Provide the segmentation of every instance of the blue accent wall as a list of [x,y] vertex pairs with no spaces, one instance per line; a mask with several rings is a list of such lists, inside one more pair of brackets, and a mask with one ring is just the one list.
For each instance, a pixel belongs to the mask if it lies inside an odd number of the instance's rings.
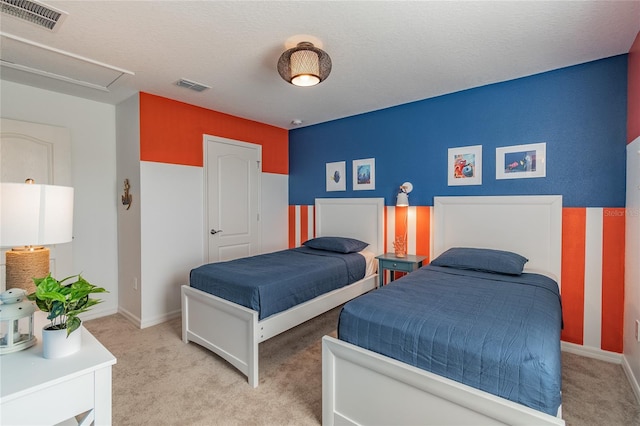
[[[394,205],[398,187],[406,180],[415,186],[409,200],[412,205],[433,205],[433,196],[472,195],[531,195],[562,194],[564,207],[625,207],[627,99],[627,54],[540,74],[454,93],[290,131],[289,138],[289,204],[294,205],[313,204],[316,197],[385,197],[385,205]],[[546,142],[547,165],[545,178],[513,179],[496,180],[495,149],[499,147]],[[482,185],[466,186],[448,186],[447,173],[448,148],[461,147],[482,144],[483,170]],[[375,190],[352,191],[352,160],[375,158]],[[326,162],[346,161],[347,191],[327,192],[325,182]]]

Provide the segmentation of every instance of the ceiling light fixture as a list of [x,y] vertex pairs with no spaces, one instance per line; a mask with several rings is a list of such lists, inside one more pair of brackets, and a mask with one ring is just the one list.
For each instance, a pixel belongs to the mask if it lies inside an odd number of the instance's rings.
[[304,87],[313,86],[325,80],[330,75],[332,64],[329,55],[321,49],[317,48],[310,42],[300,42],[296,47],[286,50],[280,57],[278,61],[277,68],[280,75],[284,80],[294,85]]

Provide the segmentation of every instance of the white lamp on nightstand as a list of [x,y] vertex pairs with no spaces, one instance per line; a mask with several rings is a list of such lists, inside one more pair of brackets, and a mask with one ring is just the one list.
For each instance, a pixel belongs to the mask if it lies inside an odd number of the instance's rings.
[[[407,253],[407,218],[408,212],[405,210],[404,215],[405,222],[404,223],[404,231],[402,235],[396,236],[393,244],[395,251],[396,257],[401,258],[406,257]],[[399,188],[396,201],[396,207],[409,207],[409,200],[408,195],[413,189],[413,185],[409,182],[404,182]]]
[[29,294],[36,290],[32,279],[45,277],[50,272],[49,263],[49,249],[43,246],[48,245],[70,242],[72,238],[73,210],[73,188],[64,186],[42,185],[31,183],[2,183],[0,187],[0,247],[14,247],[6,253],[6,289],[23,288]]

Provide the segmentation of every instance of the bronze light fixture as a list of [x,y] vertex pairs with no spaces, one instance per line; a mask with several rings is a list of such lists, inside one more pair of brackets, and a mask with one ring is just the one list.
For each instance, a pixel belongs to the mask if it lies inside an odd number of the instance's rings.
[[294,85],[304,87],[313,86],[325,80],[330,75],[332,64],[329,55],[324,51],[316,47],[311,42],[300,42],[296,47],[286,50],[280,57],[278,61],[277,68],[280,75],[284,80]]

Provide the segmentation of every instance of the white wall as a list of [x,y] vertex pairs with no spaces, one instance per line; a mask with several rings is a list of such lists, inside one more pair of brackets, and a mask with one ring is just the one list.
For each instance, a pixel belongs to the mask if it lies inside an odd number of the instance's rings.
[[181,312],[180,286],[189,283],[189,271],[203,263],[203,241],[205,230],[203,218],[204,198],[203,168],[190,166],[142,161],[140,165],[141,193],[143,198],[141,209],[141,266],[142,314],[140,326],[144,328],[164,321]]
[[69,128],[71,138],[71,157],[72,185],[75,189],[74,212],[73,273],[80,273],[91,282],[106,288],[110,292],[99,297],[105,302],[95,307],[84,319],[117,313],[118,286],[116,197],[119,189],[116,184],[116,161],[115,106],[44,90],[7,81],[0,79],[0,117]]
[[636,338],[635,321],[640,319],[640,137],[627,146],[627,173],[626,218],[626,237],[625,248],[626,252],[625,275],[624,341],[624,365],[637,398],[640,402],[640,344]]
[[140,160],[140,125],[139,121],[140,109],[139,95],[135,95],[116,106],[116,126],[117,182],[120,186],[121,195],[124,191],[124,180],[128,179],[133,200],[128,210],[120,203],[117,209],[118,227],[118,279],[119,283],[118,298],[118,310],[136,325],[140,324],[142,316],[141,304],[141,219]]
[[288,248],[288,175],[268,173],[263,173],[261,181],[261,236],[262,252],[267,253]]

